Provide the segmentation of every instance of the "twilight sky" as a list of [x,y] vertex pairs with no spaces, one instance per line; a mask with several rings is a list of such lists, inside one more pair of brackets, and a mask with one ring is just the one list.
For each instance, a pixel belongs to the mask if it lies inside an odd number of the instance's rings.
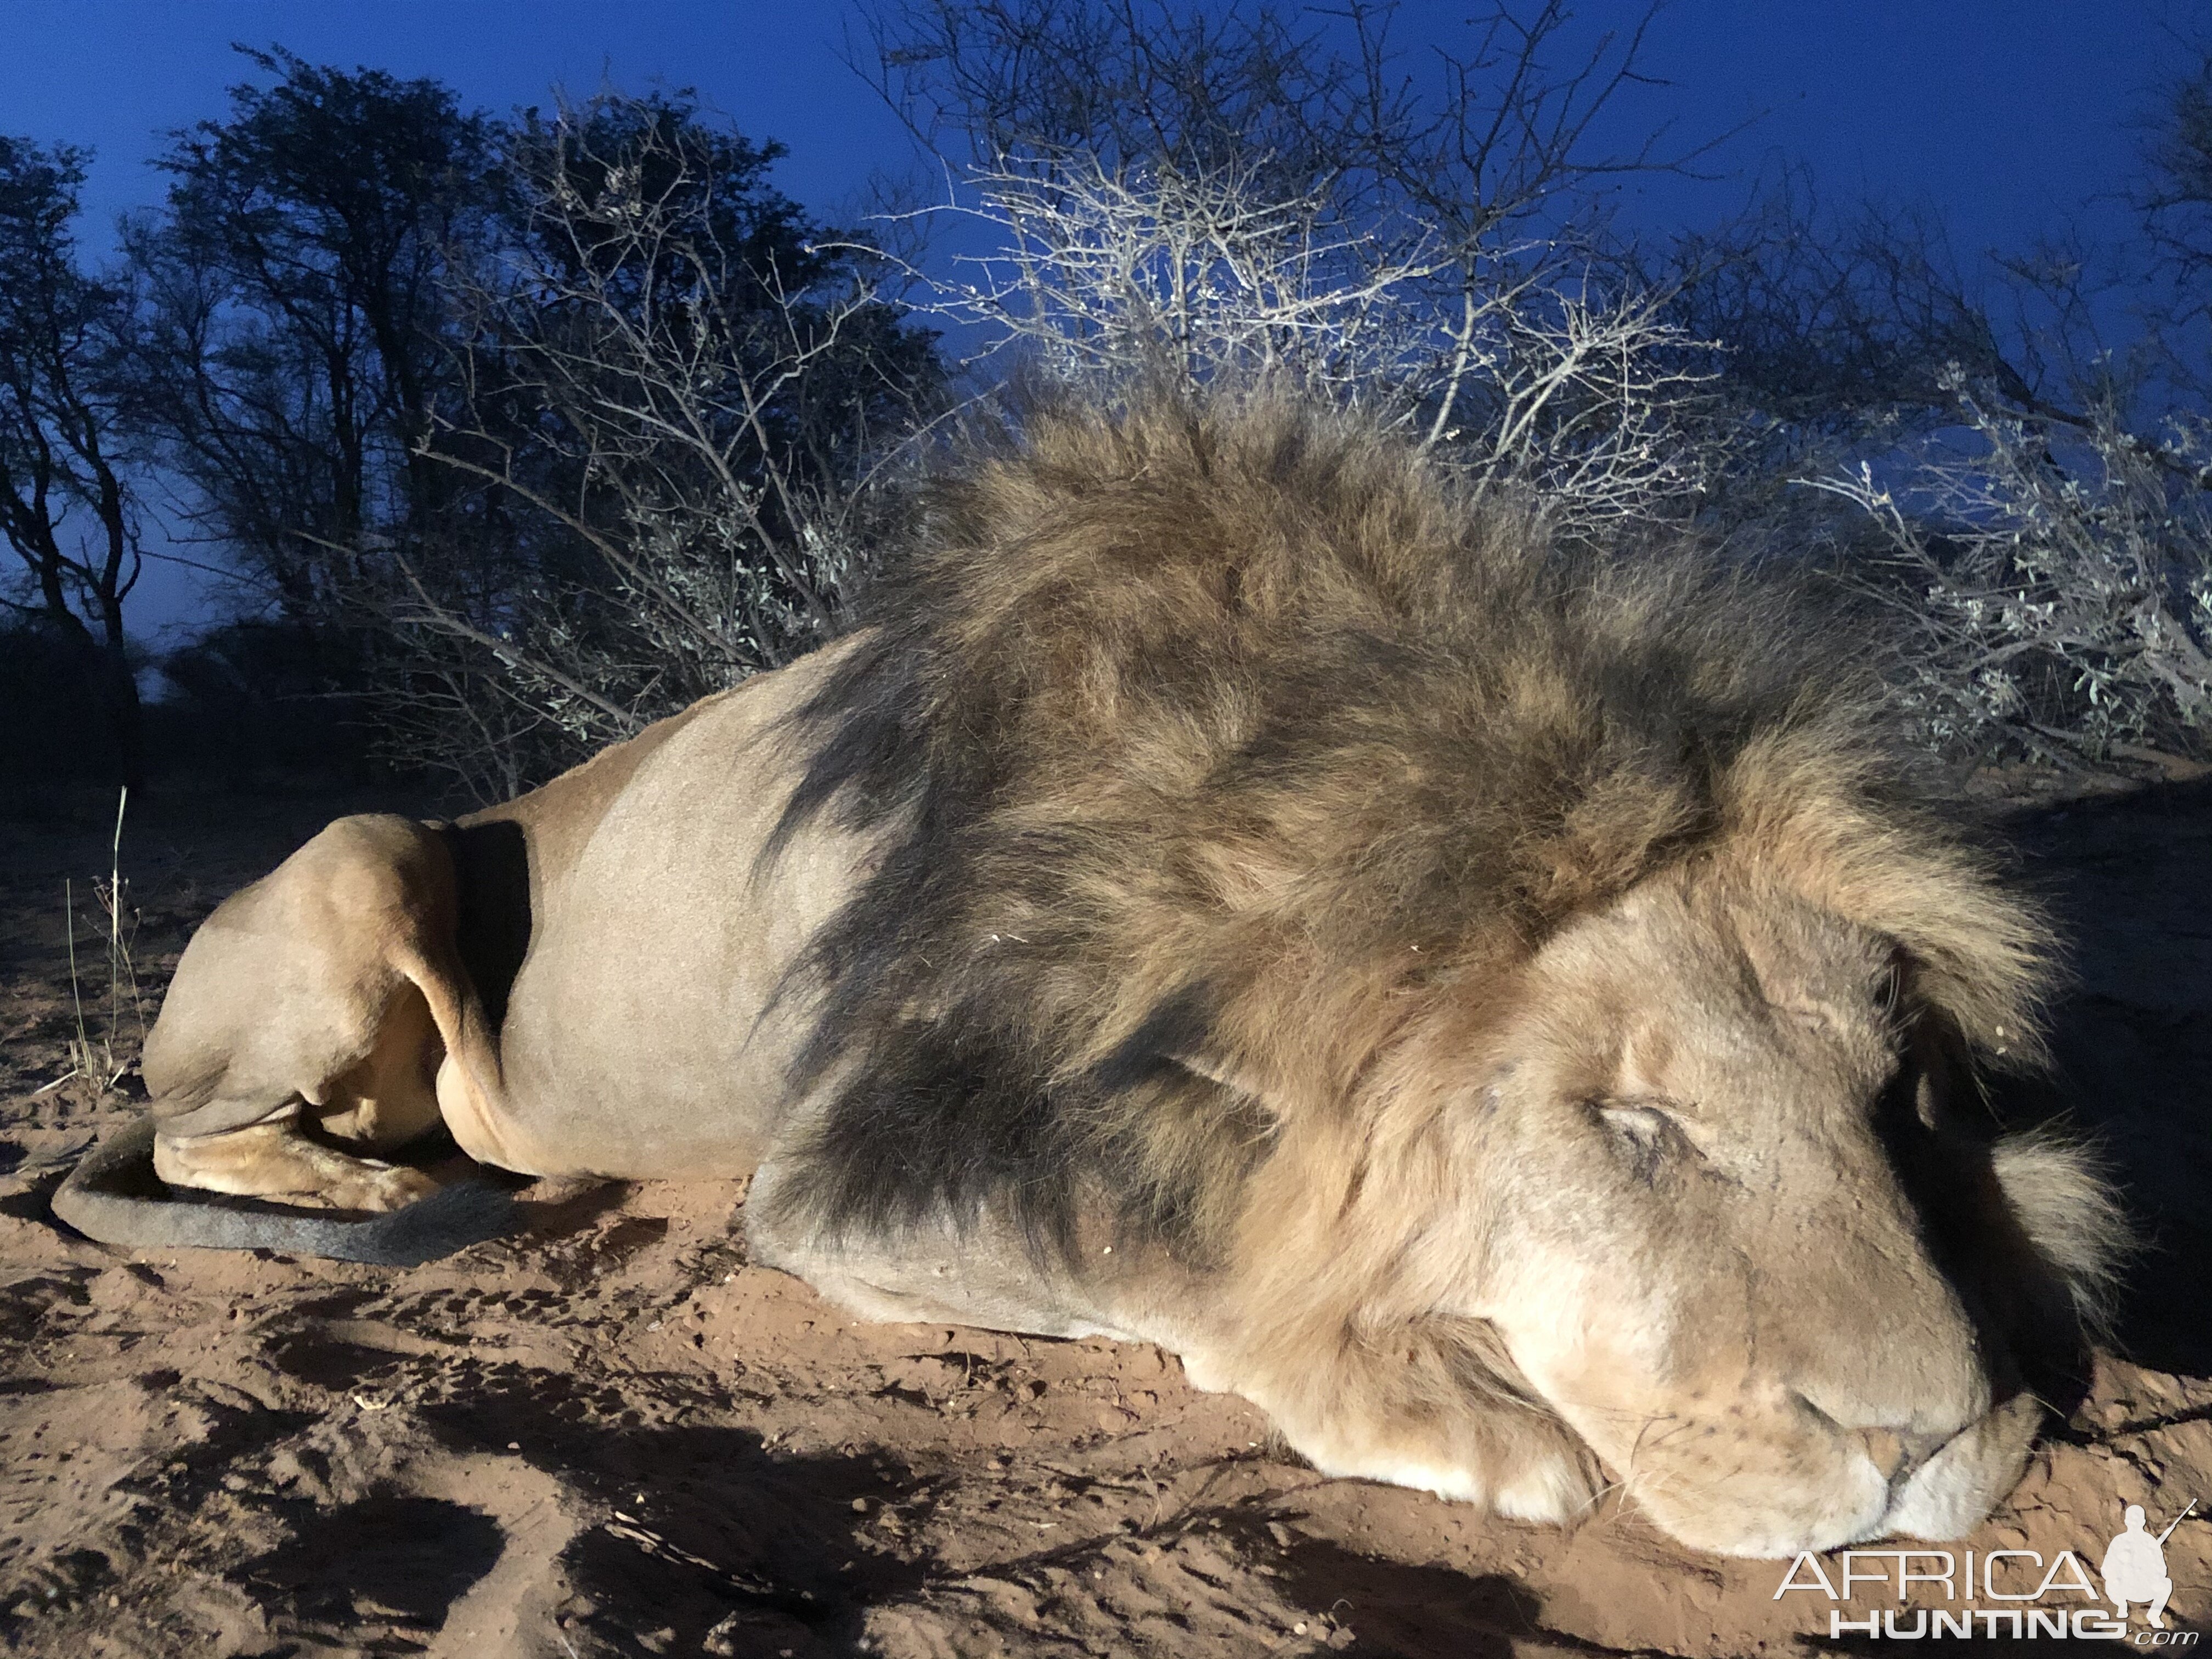
[[[1762,118],[1705,164],[1726,177],[1711,184],[1664,179],[1627,187],[1623,212],[1632,225],[1710,222],[1740,204],[1753,175],[1783,160],[1808,164],[1827,201],[1864,195],[1930,205],[1946,217],[1961,253],[2021,244],[2072,217],[2097,235],[2124,235],[2127,216],[2108,196],[2130,176],[2148,92],[2178,49],[2173,31],[2194,32],[2207,21],[2205,0],[1674,0],[1655,28],[1645,67],[1670,84],[1638,89],[1616,116],[1623,137],[1671,119],[1678,137],[1702,137]],[[855,9],[837,0],[5,0],[5,45],[0,51],[0,131],[95,149],[85,241],[98,249],[116,213],[158,200],[162,181],[146,165],[167,130],[222,112],[224,88],[249,70],[228,43],[279,44],[310,59],[442,78],[469,104],[496,111],[544,101],[556,83],[583,94],[600,83],[692,85],[751,136],[780,138],[793,152],[776,175],[783,189],[817,212],[836,216],[875,167],[905,168],[912,157],[902,127],[838,56]],[[133,604],[143,635],[203,615],[204,603],[189,574],[171,566],[149,573]],[[1469,6],[1449,0],[1403,0],[1397,32],[1409,46],[1460,35]],[[1595,33],[1640,15],[1632,0],[1584,0],[1576,26]]]

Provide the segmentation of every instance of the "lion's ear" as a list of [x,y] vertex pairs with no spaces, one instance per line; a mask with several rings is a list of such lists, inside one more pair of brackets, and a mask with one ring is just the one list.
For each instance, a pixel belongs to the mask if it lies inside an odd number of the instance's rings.
[[1892,1013],[1905,1034],[1907,1066],[1925,1075],[1937,1109],[1956,1115],[1987,1108],[1991,1073],[2032,1073],[2040,1069],[2045,1054],[2033,1012],[2016,1012],[2007,1018],[1975,1021],[1978,1010],[1958,1006],[1956,975],[1931,967],[1904,945],[1894,948],[1887,999]]
[[1893,917],[1875,925],[1893,941],[1901,995],[1923,1007],[1941,1009],[1975,1060],[2002,1071],[2031,1072],[2047,1064],[2040,1011],[2054,988],[2056,947],[2039,916],[2026,906],[2001,904],[1991,897],[1983,931],[1915,927]]
[[1901,1040],[1900,1064],[1882,1105],[1896,1123],[1915,1119],[1922,1128],[1931,1133],[1965,1131],[1970,1137],[1985,1139],[1996,1127],[1976,1048],[1950,1007],[1927,994],[1927,981],[1909,954],[1901,949],[1896,953],[1886,995],[1890,1015]]
[[1905,1004],[1909,1019],[1901,1079],[1911,1087],[1911,1109],[1924,1128],[1934,1132],[1959,1120],[1959,1115],[1983,1098],[1970,1045],[1948,1012],[1938,1006]]

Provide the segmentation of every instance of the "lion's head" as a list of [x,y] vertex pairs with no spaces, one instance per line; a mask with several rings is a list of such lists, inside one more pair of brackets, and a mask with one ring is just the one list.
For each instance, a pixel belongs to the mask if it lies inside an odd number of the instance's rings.
[[[1654,1520],[1683,1540],[1728,1554],[1785,1554],[1895,1533],[1943,1540],[1968,1531],[2016,1481],[2042,1414],[2033,1389],[2069,1359],[2081,1332],[2073,1297],[2094,1297],[2118,1225],[2109,1196],[2076,1152],[2051,1139],[1996,1133],[1951,1014],[1925,999],[1916,960],[1893,934],[1810,900],[1766,863],[1749,861],[1686,868],[1650,880],[1545,941],[1508,994],[1510,1012],[1449,1003],[1406,1034],[1375,1082],[1419,1176],[1400,1174],[1390,1233],[1440,1257],[1421,1268],[1437,1309],[1494,1327],[1504,1352],[1497,1370],[1565,1419]],[[1571,1477],[1546,1493],[1555,1513],[1586,1496]],[[1406,1212],[1419,1194],[1434,1206],[1416,1219]]]
[[[810,711],[818,756],[791,810],[886,827],[884,861],[810,961],[828,1009],[801,1079],[830,1094],[811,1169],[779,1200],[842,1218],[994,1211],[1022,1220],[1040,1256],[1097,1275],[1102,1237],[1218,1379],[1260,1398],[1316,1460],[1563,1519],[1593,1497],[1604,1465],[1668,1530],[1711,1550],[1765,1555],[1898,1532],[1955,1536],[2010,1487],[2040,1417],[2033,1388],[2080,1348],[2119,1227],[2107,1190],[2061,1140],[1998,1133],[1981,1079],[2033,1061],[2051,944],[2042,922],[1936,807],[1913,793],[1852,644],[1790,595],[1674,544],[1595,547],[1547,535],[1539,514],[1462,495],[1428,463],[1355,424],[1255,398],[1041,412],[940,485],[853,653]],[[1410,1443],[1454,1414],[1479,1425],[1453,1472],[1333,1447],[1330,1413],[1364,1400],[1400,1413]]]

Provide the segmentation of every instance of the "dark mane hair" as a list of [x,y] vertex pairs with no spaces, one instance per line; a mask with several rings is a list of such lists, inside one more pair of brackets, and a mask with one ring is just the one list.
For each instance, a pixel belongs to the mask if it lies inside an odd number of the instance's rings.
[[1790,587],[1722,567],[1683,538],[1605,548],[1556,538],[1527,505],[1472,498],[1409,447],[1348,418],[1255,392],[1197,402],[1152,395],[1119,412],[1069,402],[1029,411],[1015,431],[975,443],[932,485],[915,535],[867,603],[853,654],[798,720],[814,758],[779,833],[787,840],[818,814],[890,830],[890,851],[803,969],[826,1005],[797,1084],[822,1091],[812,1158],[784,1193],[824,1226],[1005,1206],[1042,1250],[1071,1246],[1082,1214],[1202,1259],[1285,1115],[1355,1109],[1359,1080],[1410,1017],[1437,997],[1501,994],[1518,963],[1565,921],[1675,861],[1754,849],[1810,897],[1894,936],[1919,962],[1918,983],[1972,1043],[2030,1024],[2045,942],[2035,915],[1989,882],[1977,855],[1899,781],[1911,770],[1851,638]]

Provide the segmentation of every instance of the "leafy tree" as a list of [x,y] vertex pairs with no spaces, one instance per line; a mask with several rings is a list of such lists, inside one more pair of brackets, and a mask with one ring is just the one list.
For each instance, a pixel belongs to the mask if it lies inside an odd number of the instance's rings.
[[28,599],[8,603],[61,639],[63,659],[73,662],[100,709],[125,781],[136,782],[142,765],[142,714],[127,649],[123,607],[140,574],[141,556],[132,493],[118,459],[118,414],[110,368],[124,300],[117,289],[82,270],[73,242],[87,157],[82,150],[0,137],[0,531],[21,562]]
[[866,258],[767,182],[781,149],[705,120],[689,94],[614,97],[507,123],[467,110],[439,82],[315,65],[276,50],[246,54],[274,83],[234,86],[227,115],[176,136],[167,205],[126,232],[137,283],[129,359],[133,418],[151,456],[189,484],[198,527],[319,641],[330,682],[376,702],[388,746],[410,761],[453,765],[485,792],[518,788],[595,744],[787,655],[827,623],[845,544],[823,540],[823,504],[849,489],[938,381],[931,342],[878,300]]
[[444,325],[445,287],[454,260],[471,258],[499,200],[498,126],[435,81],[313,65],[286,52],[240,51],[276,83],[234,85],[228,116],[180,131],[160,165],[173,177],[165,209],[128,227],[125,243],[139,277],[133,364],[137,418],[167,466],[190,484],[200,530],[274,590],[287,610],[318,614],[331,549],[354,549],[367,537],[418,532],[439,503],[442,477],[416,453],[438,399],[452,386]]

